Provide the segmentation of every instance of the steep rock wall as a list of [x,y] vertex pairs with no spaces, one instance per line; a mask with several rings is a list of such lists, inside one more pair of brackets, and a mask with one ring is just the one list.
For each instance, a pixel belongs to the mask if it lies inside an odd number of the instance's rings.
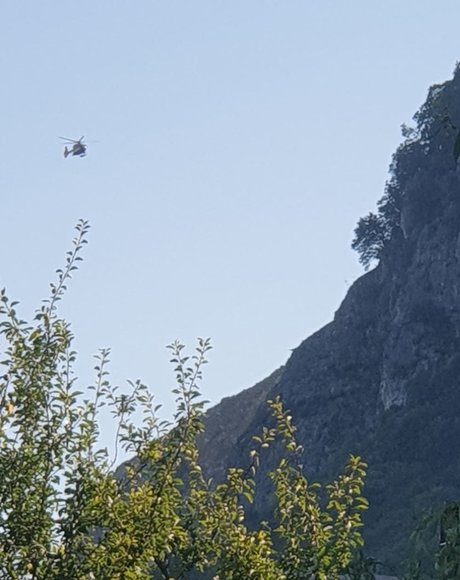
[[[369,464],[367,492],[371,505],[367,518],[366,538],[368,551],[395,568],[408,551],[407,539],[424,507],[460,497],[460,453],[456,444],[460,439],[460,189],[459,172],[452,154],[452,132],[434,129],[439,122],[440,98],[452,124],[460,124],[460,76],[457,70],[453,80],[431,91],[418,120],[418,133],[402,145],[396,154],[398,197],[398,220],[381,253],[379,264],[356,281],[350,289],[332,322],[307,339],[294,350],[286,365],[273,376],[239,395],[225,400],[207,413],[208,434],[201,444],[203,462],[208,474],[220,479],[226,466],[245,464],[252,437],[270,420],[265,401],[280,393],[286,407],[291,409],[298,432],[298,439],[305,449],[305,470],[313,479],[326,480],[334,477],[350,453],[361,455]],[[267,452],[265,469],[258,476],[261,489],[252,512],[253,519],[265,518],[273,505],[270,485],[264,473],[277,462],[277,448]]]

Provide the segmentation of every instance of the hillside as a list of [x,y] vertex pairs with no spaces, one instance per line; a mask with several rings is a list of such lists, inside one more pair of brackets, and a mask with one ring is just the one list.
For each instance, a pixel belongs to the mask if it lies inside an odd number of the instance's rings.
[[[425,507],[459,498],[460,455],[456,444],[460,437],[460,182],[453,149],[460,118],[460,73],[457,69],[452,80],[430,89],[427,100],[415,117],[415,128],[404,130],[405,140],[395,153],[391,167],[391,175],[377,212],[360,220],[354,245],[361,255],[363,263],[373,267],[353,284],[331,322],[303,342],[295,349],[284,367],[254,387],[223,401],[208,411],[206,433],[201,443],[202,460],[208,474],[219,480],[226,465],[245,464],[252,437],[270,420],[265,401],[280,393],[286,407],[291,409],[298,429],[298,438],[305,448],[304,468],[311,478],[324,481],[336,475],[349,453],[361,455],[369,464],[367,495],[371,505],[366,520],[367,552],[388,565],[387,574],[397,569],[408,550],[408,537]],[[262,471],[259,476],[261,487],[251,518],[265,518],[271,505],[269,484]],[[275,450],[266,457],[266,467],[275,464],[277,457]]]

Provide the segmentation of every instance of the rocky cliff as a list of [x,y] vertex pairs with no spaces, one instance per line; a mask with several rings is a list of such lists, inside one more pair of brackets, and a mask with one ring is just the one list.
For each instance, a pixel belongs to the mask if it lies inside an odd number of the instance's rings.
[[[366,519],[367,552],[396,568],[407,552],[407,539],[424,507],[460,497],[460,355],[460,174],[453,152],[460,119],[460,73],[457,69],[452,80],[430,89],[426,103],[415,116],[415,127],[405,130],[406,139],[395,153],[391,167],[391,176],[374,220],[380,228],[378,237],[365,232],[360,242],[362,248],[373,250],[374,267],[353,284],[332,321],[297,347],[285,366],[254,387],[223,401],[208,412],[206,433],[201,443],[202,460],[208,474],[219,479],[227,465],[245,465],[252,438],[270,420],[265,401],[279,394],[292,413],[298,429],[298,439],[305,449],[305,469],[311,478],[324,481],[336,475],[350,453],[361,455],[369,464],[367,495],[371,506]],[[259,476],[262,490],[257,498],[252,517],[263,518],[271,505],[270,486],[262,471]],[[268,467],[276,462],[276,450],[265,459]]]

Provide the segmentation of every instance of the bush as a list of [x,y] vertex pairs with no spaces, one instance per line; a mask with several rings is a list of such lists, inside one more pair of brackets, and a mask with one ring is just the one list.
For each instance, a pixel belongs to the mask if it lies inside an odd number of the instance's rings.
[[[57,307],[76,268],[88,233],[88,223],[81,220],[64,268],[57,271],[58,279],[30,325],[21,320],[4,290],[0,293],[1,332],[5,348],[0,388],[0,577],[12,579],[128,579],[204,577],[273,580],[304,578],[335,580],[349,565],[355,552],[362,546],[361,513],[368,506],[361,494],[366,467],[358,457],[350,457],[343,474],[321,493],[320,485],[309,483],[302,469],[302,448],[295,440],[295,429],[279,398],[269,402],[276,425],[255,437],[247,469],[229,468],[225,482],[214,485],[205,476],[200,468],[197,435],[203,431],[203,404],[198,387],[211,342],[200,338],[193,357],[186,357],[183,345],[177,342],[169,346],[176,376],[176,412],[174,426],[158,420],[152,394],[141,381],[130,382],[128,393],[121,393],[110,384],[107,367],[109,351],[99,352],[95,384],[83,392],[79,391],[72,369],[76,359],[70,325],[59,317]],[[252,501],[261,448],[269,447],[277,439],[284,443],[285,454],[271,475],[278,504],[272,528],[264,522],[256,531],[246,528],[244,504]],[[98,447],[99,411],[106,404],[114,415],[117,431],[116,448],[122,447],[135,457],[115,473],[107,449]],[[143,419],[135,420],[141,410]]]

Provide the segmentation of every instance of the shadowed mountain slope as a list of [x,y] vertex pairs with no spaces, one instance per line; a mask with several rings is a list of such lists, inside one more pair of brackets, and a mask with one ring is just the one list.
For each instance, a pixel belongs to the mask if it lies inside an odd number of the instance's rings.
[[[201,442],[202,463],[208,475],[220,479],[226,466],[246,465],[252,439],[270,419],[265,400],[280,394],[286,407],[292,411],[299,441],[305,448],[305,471],[314,480],[325,481],[335,477],[350,453],[361,455],[370,464],[366,491],[371,507],[366,518],[367,552],[396,569],[407,552],[408,538],[423,508],[460,497],[460,345],[460,180],[453,151],[460,120],[460,73],[457,69],[452,80],[430,89],[426,102],[414,118],[416,127],[404,130],[406,139],[395,153],[391,167],[391,175],[377,213],[360,221],[354,246],[360,251],[364,263],[377,263],[376,267],[366,273],[353,284],[331,322],[302,343],[293,352],[285,366],[254,387],[223,401],[207,412],[207,430]],[[261,488],[250,517],[258,519],[266,518],[273,503],[270,482],[264,477],[265,471],[277,462],[277,452],[275,448],[267,453],[266,466],[258,475]]]

